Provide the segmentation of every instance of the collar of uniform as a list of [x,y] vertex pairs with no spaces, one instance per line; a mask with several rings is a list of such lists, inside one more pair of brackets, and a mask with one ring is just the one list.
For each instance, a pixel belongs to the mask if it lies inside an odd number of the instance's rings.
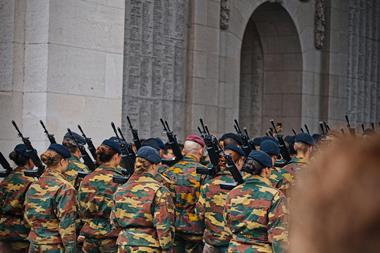
[[67,160],[77,162],[81,162],[80,159],[73,155],[71,155],[71,157]]
[[195,156],[191,154],[188,154],[184,156],[183,159],[185,161],[196,162],[196,156]]
[[48,168],[47,167],[42,175],[43,176],[59,177],[63,178],[62,172],[61,174],[60,172],[53,169]]
[[135,180],[141,182],[150,182],[154,180],[155,181],[156,181],[155,177],[150,173],[149,172],[145,172],[141,174],[134,174],[133,177],[135,177]]
[[122,175],[122,168],[120,166],[114,167],[107,166],[101,165],[95,170],[101,170],[110,171],[114,173],[116,173]]
[[248,183],[252,183],[265,186],[271,186],[271,183],[269,179],[261,176],[259,175],[252,175],[247,177],[246,176],[245,182]]

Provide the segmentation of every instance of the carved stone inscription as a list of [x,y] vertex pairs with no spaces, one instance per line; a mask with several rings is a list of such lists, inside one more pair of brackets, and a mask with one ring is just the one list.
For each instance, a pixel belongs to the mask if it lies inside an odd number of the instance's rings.
[[185,52],[186,44],[188,0],[126,0],[125,21],[124,64],[123,89],[123,127],[127,129],[126,114],[130,117],[142,138],[161,135],[162,128],[158,119],[162,117],[167,120],[177,134],[182,138],[185,121]]

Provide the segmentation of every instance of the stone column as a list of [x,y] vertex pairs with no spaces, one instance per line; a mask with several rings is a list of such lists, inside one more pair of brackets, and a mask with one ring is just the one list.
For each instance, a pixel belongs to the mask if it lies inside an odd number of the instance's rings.
[[121,117],[122,64],[123,45],[124,1],[110,1],[106,3],[70,0],[63,1],[57,0],[15,0],[5,1],[0,5],[0,16],[6,25],[0,25],[1,38],[0,61],[1,69],[0,84],[1,88],[0,131],[0,150],[7,154],[12,146],[20,141],[10,123],[12,119],[16,121],[26,136],[31,137],[31,141],[40,152],[49,144],[39,124],[39,120],[43,120],[50,131],[56,135],[56,140],[60,142],[68,127],[77,132],[77,123],[82,124],[88,135],[94,138],[94,144],[98,145],[103,138],[111,135],[110,120],[120,125]]

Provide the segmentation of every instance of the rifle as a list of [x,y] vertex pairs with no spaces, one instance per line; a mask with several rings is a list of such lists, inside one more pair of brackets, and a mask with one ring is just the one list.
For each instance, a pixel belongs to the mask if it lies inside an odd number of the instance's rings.
[[129,127],[131,131],[133,137],[133,141],[135,145],[137,151],[141,146],[141,142],[138,135],[138,131],[135,129],[133,127],[130,120],[129,116],[127,116],[127,120],[129,124]]
[[306,123],[304,126],[306,130],[306,132],[310,135],[311,135],[308,127]]
[[41,176],[44,171],[45,168],[40,159],[38,156],[37,152],[33,147],[28,137],[24,137],[18,127],[16,123],[12,119],[12,123],[18,133],[18,135],[26,146],[26,151],[29,155],[34,164],[37,168],[37,170],[28,170],[24,171],[24,174],[29,177],[37,177]]
[[304,133],[304,131],[302,127],[300,129],[301,133]]
[[84,146],[79,144],[76,140],[72,133],[70,129],[68,128],[67,130],[71,138],[80,151],[82,159],[83,159],[85,165],[92,171],[94,171],[96,167],[96,166],[92,159],[91,159]]
[[49,134],[49,133],[44,124],[42,120],[40,120],[40,123],[51,144],[56,144],[56,142],[55,138],[53,134]]
[[363,133],[365,132],[365,127],[363,123],[361,125]]
[[270,121],[273,127],[276,134],[276,137],[279,143],[280,147],[280,152],[283,158],[288,162],[291,160],[290,154],[285,142],[282,137],[282,136],[278,134],[276,127],[275,129],[275,124],[273,119]]
[[201,136],[204,140],[206,145],[206,149],[210,158],[211,168],[205,168],[199,167],[196,169],[196,173],[198,174],[214,176],[219,170],[219,154],[221,150],[217,142],[217,140],[215,136],[211,135],[209,131],[207,126],[205,126],[203,121],[204,120],[200,119],[200,124],[201,122],[202,129],[201,130],[198,126],[198,131],[200,132]]
[[177,161],[181,160],[183,157],[180,147],[177,140],[176,136],[170,128],[167,121],[165,121],[161,118],[160,120],[162,124],[164,133],[166,133],[168,140],[168,144],[171,148],[172,149]]
[[223,149],[222,152],[226,162],[226,168],[228,169],[236,183],[231,183],[233,184],[227,183],[220,184],[221,189],[230,190],[231,190],[238,185],[244,183],[244,180],[240,172],[233,161],[231,156],[224,153]]
[[350,122],[348,116],[349,115],[345,115],[345,118],[347,123],[347,127],[351,135],[355,135],[355,129],[351,127]]
[[0,151],[0,163],[5,170],[4,172],[0,172],[0,178],[4,178],[8,176],[12,170],[12,169],[10,165],[6,159]]
[[292,131],[294,135],[297,135],[296,130],[295,132],[294,128],[292,128]]
[[83,130],[79,124],[77,125],[79,126],[77,126],[81,133],[83,138],[84,138],[90,152],[94,160],[96,160],[96,149],[90,137],[89,139],[85,134]]
[[127,146],[131,146],[126,142],[126,140],[122,134],[122,133],[119,127],[118,129],[120,130],[119,133],[121,134],[122,138],[119,137],[118,132],[116,129],[115,125],[112,121],[111,124],[111,125],[116,136],[120,144],[121,152],[121,158],[124,166],[126,170],[126,173],[123,173],[129,175],[129,176],[133,174],[134,170],[135,159],[135,155],[133,150],[131,154]]
[[322,135],[326,135],[325,129],[322,121],[319,123],[322,133]]
[[241,138],[243,143],[242,148],[247,157],[248,156],[252,149],[252,147],[249,142],[249,137],[246,130],[245,129],[245,133],[242,132],[238,121],[235,118],[234,123],[234,127],[236,132],[240,137]]
[[375,125],[373,121],[371,124],[372,129],[375,131],[376,129],[375,130]]
[[326,121],[323,121],[324,126],[326,130],[326,134],[327,133],[330,131],[330,128]]

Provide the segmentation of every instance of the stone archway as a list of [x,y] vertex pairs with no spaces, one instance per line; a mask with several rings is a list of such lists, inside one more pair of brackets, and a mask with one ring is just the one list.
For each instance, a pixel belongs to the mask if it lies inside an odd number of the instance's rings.
[[288,11],[279,4],[273,3],[264,3],[255,10],[249,20],[244,32],[241,49],[240,76],[239,117],[242,125],[247,126],[249,131],[254,135],[262,134],[268,128],[270,119],[273,118],[284,123],[286,130],[299,127],[302,119],[302,58],[301,47],[298,33],[294,23]]

